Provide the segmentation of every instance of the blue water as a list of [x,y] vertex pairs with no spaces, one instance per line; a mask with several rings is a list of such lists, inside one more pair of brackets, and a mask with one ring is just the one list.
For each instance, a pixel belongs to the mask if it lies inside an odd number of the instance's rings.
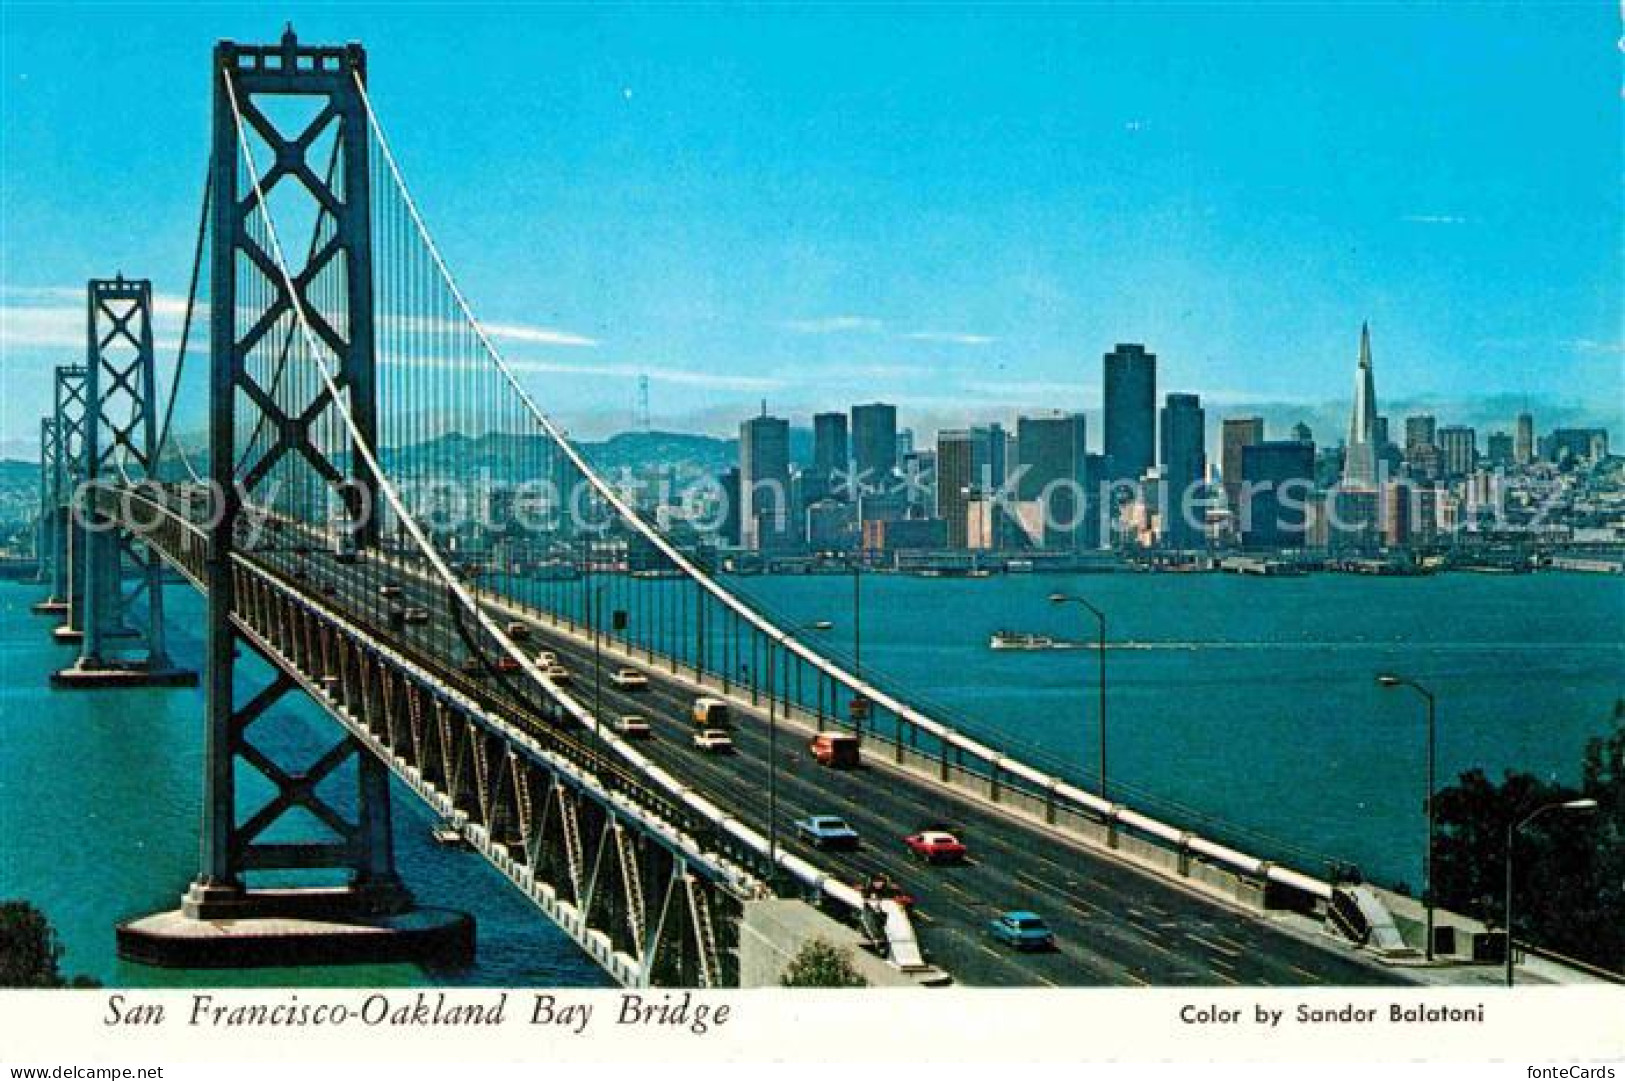
[[[1408,690],[1378,688],[1377,672],[1398,671],[1431,687],[1438,700],[1437,743],[1439,785],[1476,766],[1495,778],[1508,768],[1574,782],[1586,739],[1608,731],[1616,701],[1625,696],[1625,578],[1574,574],[1378,578],[1332,575],[1269,579],[1224,575],[1105,574],[944,580],[876,575],[863,580],[863,659],[964,718],[966,725],[1016,753],[1025,746],[1084,781],[1097,777],[1096,654],[1091,651],[993,652],[986,643],[996,629],[1032,631],[1069,639],[1092,639],[1095,621],[1077,606],[1051,606],[1046,598],[1058,590],[1084,595],[1108,616],[1108,772],[1114,797],[1204,829],[1203,816],[1218,820],[1212,829],[1260,854],[1321,873],[1328,859],[1353,861],[1374,881],[1416,883],[1421,879],[1426,738],[1424,703]],[[766,577],[738,581],[772,608],[797,622],[832,620],[831,639],[850,648],[852,589],[846,578]]]
[[[66,945],[63,970],[119,985],[368,985],[451,984],[605,987],[610,981],[524,897],[474,853],[443,850],[428,838],[433,816],[404,785],[393,788],[400,875],[421,902],[473,912],[478,928],[478,960],[467,970],[428,973],[403,965],[197,973],[128,965],[115,958],[113,924],[123,918],[174,906],[197,866],[203,700],[201,689],[63,693],[47,687],[49,672],[73,660],[73,647],[54,644],[47,633],[55,622],[27,611],[42,594],[36,587],[0,582],[0,899],[27,898],[46,912]],[[335,740],[338,727],[308,701],[290,695],[249,732],[267,747],[310,754]],[[168,590],[170,647],[180,663],[196,667],[201,655],[202,600],[188,588]],[[346,772],[321,790],[343,804]],[[244,778],[249,798],[265,789]]]
[[[1430,685],[1439,699],[1438,748],[1440,784],[1467,768],[1520,769],[1566,781],[1577,777],[1585,739],[1603,733],[1625,686],[1625,579],[1585,575],[1245,578],[1234,575],[1114,575],[942,579],[866,576],[863,583],[864,669],[895,677],[978,734],[1091,782],[1096,768],[1095,656],[1092,652],[994,653],[986,645],[993,630],[1012,629],[1083,639],[1094,632],[1083,611],[1045,602],[1056,589],[1085,595],[1109,615],[1110,774],[1114,796],[1315,872],[1331,858],[1357,863],[1373,880],[1415,883],[1420,877],[1425,742],[1422,703],[1409,692],[1379,690],[1373,676],[1392,668]],[[72,654],[48,639],[50,621],[27,613],[37,588],[0,583],[0,897],[27,897],[47,911],[68,946],[65,969],[134,985],[213,981],[219,977],[122,966],[113,956],[112,924],[118,918],[173,905],[196,865],[202,698],[196,690],[76,694],[49,691],[46,676]],[[231,973],[239,983],[602,985],[606,980],[535,909],[475,855],[438,849],[427,839],[428,814],[410,793],[397,788],[396,819],[401,872],[420,900],[472,910],[480,922],[480,959],[467,972],[427,974],[406,967]],[[851,646],[852,581],[843,577],[754,577],[734,582],[797,622],[832,620],[827,645]],[[314,707],[292,698],[266,739],[312,751],[333,737],[333,726]],[[186,589],[172,589],[172,646],[183,662],[197,663],[202,603]]]

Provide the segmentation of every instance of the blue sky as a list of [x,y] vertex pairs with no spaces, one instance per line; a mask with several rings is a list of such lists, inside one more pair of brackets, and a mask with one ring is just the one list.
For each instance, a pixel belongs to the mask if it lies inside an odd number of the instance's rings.
[[6,368],[0,452],[31,446],[50,366],[78,355],[83,280],[117,271],[152,277],[164,296],[184,292],[207,147],[209,51],[215,39],[273,40],[290,17],[305,40],[361,40],[370,48],[372,97],[441,246],[481,316],[511,329],[504,348],[555,369],[527,375],[540,401],[584,435],[628,427],[639,372],[649,373],[655,423],[724,433],[761,398],[793,418],[858,400],[893,399],[917,430],[1031,409],[1098,407],[1101,353],[1118,341],[1143,341],[1161,357],[1160,389],[1201,392],[1211,418],[1261,407],[1282,424],[1300,414],[1333,439],[1350,391],[1360,320],[1372,321],[1379,401],[1387,413],[1422,407],[1489,426],[1529,397],[1543,429],[1556,419],[1620,423],[1622,391],[1621,26],[1618,5],[1309,7],[821,8],[335,7],[7,6],[0,45],[0,283]]

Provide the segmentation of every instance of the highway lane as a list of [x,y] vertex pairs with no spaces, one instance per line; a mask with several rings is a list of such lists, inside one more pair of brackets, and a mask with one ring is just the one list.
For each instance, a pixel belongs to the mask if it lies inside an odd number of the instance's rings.
[[[832,771],[816,764],[806,746],[806,735],[781,723],[778,748],[781,843],[855,882],[878,868],[902,883],[917,898],[921,944],[964,982],[996,984],[1226,984],[1377,983],[1397,981],[1367,963],[1302,941],[1239,911],[1228,909],[1098,853],[1076,849],[962,798],[874,764],[856,771]],[[693,696],[650,665],[635,665],[653,679],[650,691],[629,694],[615,690],[606,677],[604,684],[605,717],[624,711],[641,713],[656,722],[659,738],[644,745],[645,753],[710,793],[723,793],[727,804],[765,831],[769,735],[760,720],[738,716],[734,728],[738,756],[711,756],[688,746],[687,710]],[[1032,908],[1053,924],[1061,944],[1058,953],[1016,956],[988,943],[984,928],[991,915],[1008,908]],[[946,819],[962,826],[972,857],[966,866],[924,866],[906,855],[901,838],[925,823]],[[858,830],[866,845],[856,854],[813,851],[788,831],[792,819],[818,813],[842,815]],[[591,685],[592,649],[540,626],[533,632],[575,672],[579,688]]]
[[[813,762],[801,731],[781,723],[778,748],[780,844],[853,883],[883,871],[917,898],[916,925],[926,954],[964,983],[983,985],[1274,985],[1399,983],[1398,975],[1339,948],[1304,941],[1251,914],[1232,909],[1098,852],[1078,847],[949,791],[871,762],[857,771],[831,771]],[[688,716],[693,694],[655,664],[636,664],[652,681],[647,692],[623,692],[608,679],[618,662],[606,655],[601,691],[605,721],[623,712],[649,717],[657,737],[639,744],[644,753],[766,835],[768,831],[768,734],[765,722],[735,710],[736,755],[711,755],[690,746]],[[312,583],[332,581],[337,598],[354,611],[381,611],[376,587],[387,578],[398,579],[405,595],[395,603],[425,607],[431,612],[431,623],[393,630],[423,653],[442,654],[450,615],[444,592],[402,576],[314,557],[306,562]],[[989,917],[1007,908],[1031,908],[1052,923],[1060,943],[1056,952],[1018,955],[992,943],[984,932]],[[972,858],[963,866],[925,867],[907,855],[900,839],[926,822],[945,820],[963,825]],[[533,622],[529,650],[553,650],[573,674],[576,700],[592,708],[593,648],[581,639]],[[865,842],[857,853],[815,851],[795,836],[792,821],[810,814],[839,814],[857,829]],[[522,694],[534,711],[543,693],[516,679],[462,674],[453,662],[444,666],[448,678],[479,694]]]

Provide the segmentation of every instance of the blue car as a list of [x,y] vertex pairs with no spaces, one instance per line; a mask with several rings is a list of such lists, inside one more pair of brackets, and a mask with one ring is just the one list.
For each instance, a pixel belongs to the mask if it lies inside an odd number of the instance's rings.
[[990,921],[988,931],[992,939],[1018,950],[1047,950],[1055,948],[1056,940],[1053,932],[1041,917],[1030,911],[1014,910],[1002,913]]
[[859,844],[859,834],[840,817],[826,815],[816,815],[796,821],[794,825],[798,834],[817,847],[829,849],[856,849]]

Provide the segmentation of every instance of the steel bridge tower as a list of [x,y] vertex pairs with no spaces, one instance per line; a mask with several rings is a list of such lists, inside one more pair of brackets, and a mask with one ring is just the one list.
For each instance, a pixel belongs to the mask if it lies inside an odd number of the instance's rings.
[[83,478],[85,435],[88,421],[87,398],[87,369],[81,365],[61,365],[55,371],[53,425],[55,431],[56,468],[51,479],[51,498],[55,523],[55,539],[53,587],[50,598],[35,609],[43,614],[62,614],[64,622],[52,632],[58,641],[75,642],[80,639],[83,614],[85,569],[85,541],[81,525],[70,504]]
[[55,589],[58,560],[56,547],[59,528],[57,509],[59,505],[57,488],[60,465],[55,417],[40,418],[40,443],[39,512],[36,530],[37,582],[53,584],[53,592],[47,599],[34,605],[32,609],[37,614],[56,614],[64,610],[64,603]]
[[[115,486],[153,484],[158,449],[151,282],[117,278],[90,280],[87,289],[87,359],[83,384],[84,421],[78,450],[80,482],[71,498],[72,535],[77,543],[74,565],[84,578],[73,594],[83,605],[83,617],[75,621],[81,634],[81,653],[75,664],[52,675],[53,686],[72,688],[196,684],[196,674],[173,666],[165,648],[163,614],[163,564],[160,556],[133,531],[120,525],[104,501],[122,499]],[[135,600],[145,594],[146,617],[142,629],[131,626]],[[127,578],[135,579],[131,592],[124,592]]]
[[[317,329],[332,377],[362,444],[375,447],[376,405],[367,121],[358,83],[365,78],[365,51],[359,46],[300,46],[290,28],[276,47],[220,42],[214,53],[209,425],[210,485],[219,504],[210,529],[207,565],[206,719],[202,867],[184,900],[183,913],[200,920],[282,915],[340,918],[405,912],[412,902],[395,871],[387,769],[349,735],[306,767],[277,763],[246,731],[276,700],[300,688],[284,674],[241,705],[237,700],[239,652],[251,648],[233,624],[236,584],[233,564],[246,544],[240,527],[245,499],[262,509],[278,498],[267,478],[297,462],[319,480],[322,507],[331,492],[345,503],[351,545],[363,555],[377,543],[372,482],[353,447],[336,448],[312,435],[319,421],[332,425],[337,404],[327,389],[312,385],[302,401],[293,399],[310,380],[279,379],[250,359],[274,332],[293,337],[301,322]],[[313,248],[305,267],[281,267],[278,253],[265,243],[270,200],[281,184],[313,199],[331,223],[327,242]],[[251,889],[247,873],[307,871],[347,872],[344,888]],[[316,786],[353,757],[358,781],[353,810],[347,813],[322,797]],[[274,798],[243,821],[238,764],[262,774],[277,791]],[[338,840],[265,840],[278,821],[286,837],[292,811],[316,817]],[[262,176],[246,168],[238,116],[272,154]],[[286,129],[277,121],[292,110],[265,105],[267,97],[314,106],[313,119]],[[334,164],[325,177],[305,159],[313,144],[329,136],[334,140]],[[240,290],[242,266],[254,266],[263,310],[246,311],[255,298]],[[326,523],[307,519],[291,527],[320,530]]]

